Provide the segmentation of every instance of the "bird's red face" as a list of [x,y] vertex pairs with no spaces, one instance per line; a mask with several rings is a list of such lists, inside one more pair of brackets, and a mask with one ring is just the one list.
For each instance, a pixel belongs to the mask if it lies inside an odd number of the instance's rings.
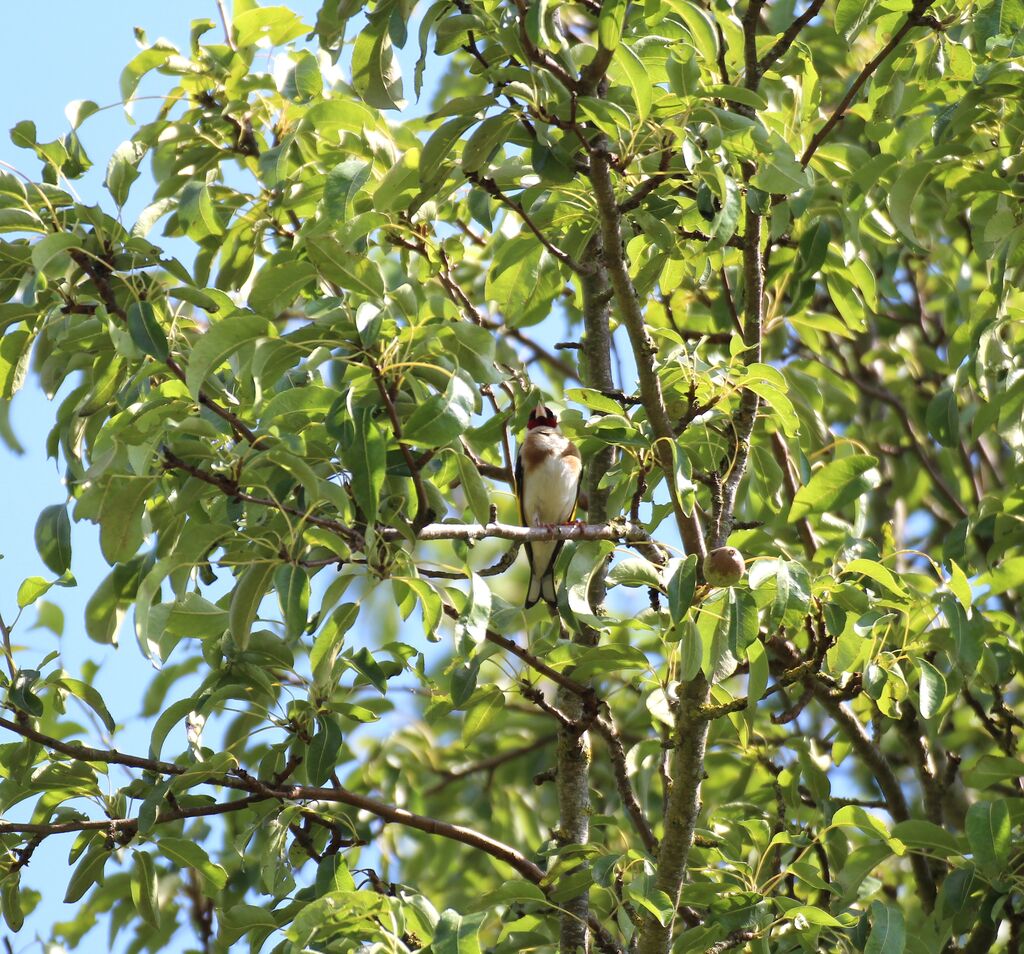
[[527,429],[531,430],[537,427],[543,426],[553,428],[557,427],[557,418],[554,412],[549,408],[543,405],[538,405],[531,413],[527,423]]

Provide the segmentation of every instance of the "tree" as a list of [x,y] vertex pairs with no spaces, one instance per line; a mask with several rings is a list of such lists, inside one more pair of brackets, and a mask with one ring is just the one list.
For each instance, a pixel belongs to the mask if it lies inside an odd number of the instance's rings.
[[[59,401],[47,449],[66,469],[67,501],[40,514],[35,543],[52,576],[3,595],[2,910],[13,931],[34,899],[19,892],[20,873],[43,838],[70,842],[71,944],[105,911],[135,950],[164,950],[179,923],[191,923],[199,950],[356,951],[1017,951],[1021,940],[1021,522],[1024,115],[1020,91],[1023,13],[1019,2],[774,3],[617,0],[324,4],[312,33],[290,10],[240,0],[221,26],[197,20],[188,51],[147,42],[121,75],[126,105],[147,72],[168,77],[165,102],[110,158],[104,207],[83,205],[66,185],[89,166],[76,130],[97,107],[83,102],[66,137],[42,144],[26,121],[11,136],[42,163],[38,177],[0,173],[0,389],[6,402],[30,378]],[[120,753],[109,708],[88,677],[14,642],[53,583],[71,583],[70,520],[95,522],[110,572],[90,599],[83,629],[98,644],[113,644],[127,616],[142,654],[159,664],[149,752]],[[563,528],[520,528],[511,486],[513,444],[539,394],[563,408],[562,427],[584,452],[586,523]],[[522,610],[524,541],[564,538],[558,610]],[[426,68],[442,76],[431,113],[409,119],[394,49],[415,43],[417,94]],[[734,587],[706,584],[702,558],[726,544],[741,549],[748,572]],[[153,202],[130,228],[118,215],[145,160],[157,181]],[[70,700],[93,710],[107,738],[90,738]],[[201,688],[180,698],[175,683],[195,671]]]

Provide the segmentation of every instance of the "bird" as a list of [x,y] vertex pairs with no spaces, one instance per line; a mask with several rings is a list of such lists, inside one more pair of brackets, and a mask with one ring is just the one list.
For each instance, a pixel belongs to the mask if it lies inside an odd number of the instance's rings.
[[[531,411],[526,425],[527,432],[518,452],[515,470],[515,484],[522,523],[529,527],[543,527],[572,522],[578,499],[582,469],[581,455],[576,445],[559,431],[557,415],[548,407],[540,404]],[[536,541],[525,543],[531,574],[525,606],[529,609],[542,598],[552,606],[557,603],[553,572],[554,564],[564,541]]]

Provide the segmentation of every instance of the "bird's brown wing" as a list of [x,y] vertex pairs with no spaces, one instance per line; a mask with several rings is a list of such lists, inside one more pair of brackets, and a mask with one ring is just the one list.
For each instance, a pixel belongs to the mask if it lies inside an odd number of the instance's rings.
[[[520,452],[517,455],[514,471],[514,479],[515,491],[517,498],[521,522],[524,526],[528,526],[524,506],[524,497],[523,482],[524,476],[523,469],[522,452],[520,448]],[[528,561],[532,573],[533,567],[533,551],[530,543],[526,542],[524,546],[527,554]]]
[[573,505],[566,520],[570,522],[574,519],[579,502],[581,490],[583,468],[581,455],[575,444],[570,440],[567,446],[561,456],[575,461],[577,473],[576,480],[576,490]]

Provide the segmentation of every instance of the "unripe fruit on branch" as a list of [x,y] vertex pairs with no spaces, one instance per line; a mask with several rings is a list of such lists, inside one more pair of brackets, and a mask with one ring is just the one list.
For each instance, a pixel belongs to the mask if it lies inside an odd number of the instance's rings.
[[703,562],[703,571],[706,582],[715,587],[731,587],[741,580],[745,571],[745,561],[740,551],[734,547],[726,546],[714,549],[707,554]]

